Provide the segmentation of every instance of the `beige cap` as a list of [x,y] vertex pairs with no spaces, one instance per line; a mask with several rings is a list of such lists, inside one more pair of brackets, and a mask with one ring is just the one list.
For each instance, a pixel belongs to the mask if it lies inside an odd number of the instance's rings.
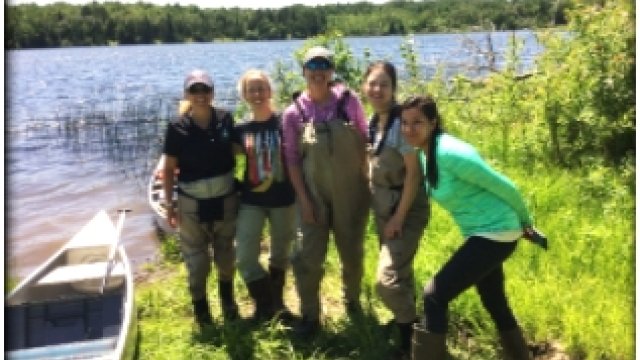
[[306,51],[304,58],[303,63],[304,64],[315,58],[321,58],[326,60],[333,64],[334,53],[330,50],[324,47],[320,46],[315,46]]

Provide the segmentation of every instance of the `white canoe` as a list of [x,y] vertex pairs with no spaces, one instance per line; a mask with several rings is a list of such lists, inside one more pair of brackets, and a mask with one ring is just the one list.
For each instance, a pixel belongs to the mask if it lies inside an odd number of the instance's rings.
[[[157,171],[163,167],[163,158],[161,157],[155,169],[153,170],[148,183],[148,200],[149,204],[156,216],[156,222],[164,232],[173,232],[174,230],[168,224],[166,220],[167,211],[165,205],[166,207],[165,195],[163,187],[163,181],[157,175]],[[175,185],[174,187],[172,203],[175,210],[177,207],[177,193]]]
[[[123,246],[119,245],[117,229],[105,211],[100,211],[78,233],[50,258],[22,281],[6,298],[5,305],[5,356],[10,359],[132,359],[135,352],[137,330],[134,297],[134,281],[129,261]],[[103,288],[103,282],[111,249],[115,250],[112,269]]]

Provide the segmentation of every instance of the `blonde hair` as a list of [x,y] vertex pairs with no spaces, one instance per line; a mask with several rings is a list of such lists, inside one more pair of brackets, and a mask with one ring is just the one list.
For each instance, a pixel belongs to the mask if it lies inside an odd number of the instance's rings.
[[246,92],[247,83],[249,79],[260,78],[266,83],[269,90],[272,95],[273,89],[271,80],[267,74],[267,73],[261,70],[257,69],[249,69],[242,75],[238,81],[237,86],[238,95],[239,95],[241,99],[246,100],[245,94]]
[[[179,100],[178,111],[179,116],[183,116],[190,112],[192,107],[190,100],[184,99]],[[214,103],[212,100],[211,105],[214,105]]]
[[181,100],[180,100],[178,108],[178,114],[181,116],[183,116],[187,114],[191,109],[191,104],[189,100],[183,99]]

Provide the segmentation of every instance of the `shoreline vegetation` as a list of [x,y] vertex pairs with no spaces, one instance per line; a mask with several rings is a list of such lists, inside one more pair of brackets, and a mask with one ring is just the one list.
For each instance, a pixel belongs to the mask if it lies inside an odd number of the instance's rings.
[[396,0],[377,5],[366,2],[317,6],[292,5],[277,9],[248,9],[233,7],[205,9],[194,6],[167,5],[162,6],[141,2],[130,4],[109,1],[104,3],[93,2],[85,5],[73,5],[63,2],[40,6],[33,4],[6,5],[5,48],[12,49],[65,47],[75,46],[153,44],[203,42],[221,42],[233,40],[272,40],[303,39],[331,32],[338,32],[347,36],[371,36],[455,32],[537,29],[566,25],[565,11],[572,6],[570,0],[486,0],[469,2],[465,0],[414,1]]
[[[517,76],[519,44],[514,36],[504,69],[490,72],[482,81],[470,81],[462,77],[445,78],[441,74],[425,82],[410,39],[399,46],[406,77],[401,80],[399,99],[412,94],[429,92],[438,99],[446,130],[474,144],[493,165],[518,184],[538,226],[551,240],[547,252],[523,240],[514,255],[505,265],[509,298],[536,359],[631,359],[634,355],[635,142],[635,29],[633,4],[625,0],[601,5],[581,4],[567,14],[570,37],[552,30],[536,33],[545,51],[535,60],[535,72],[524,77]],[[278,322],[253,327],[245,321],[224,324],[218,306],[212,305],[216,324],[200,332],[194,325],[185,284],[186,273],[174,238],[167,238],[161,245],[164,261],[149,265],[149,272],[160,276],[140,285],[137,293],[142,337],[139,350],[141,359],[170,358],[233,359],[386,359],[397,334],[384,325],[392,317],[375,294],[374,285],[378,242],[370,220],[365,242],[365,271],[362,300],[365,309],[363,318],[349,320],[341,304],[340,267],[334,244],[330,243],[322,286],[323,330],[313,341],[298,341]],[[474,291],[467,291],[451,304],[448,347],[453,359],[501,359],[500,350],[492,323]],[[458,246],[461,236],[449,216],[434,203],[432,217],[415,260],[418,311],[422,310],[421,287]],[[319,44],[331,47],[336,53],[336,74],[353,89],[359,89],[363,67],[340,36],[332,33],[308,39],[294,55],[299,61],[307,48]],[[291,92],[301,86],[299,74],[279,65],[272,76],[278,90],[276,100],[280,108],[289,102]],[[251,301],[241,280],[236,276],[235,287],[243,317],[251,313]],[[286,286],[286,304],[295,312],[299,309],[292,275]],[[211,278],[209,292],[216,304],[215,280]]]
[[[550,249],[546,252],[523,240],[514,255],[505,265],[509,298],[536,359],[628,359],[634,357],[634,314],[635,110],[635,29],[633,4],[627,0],[600,4],[580,4],[567,13],[569,35],[551,30],[536,33],[545,51],[537,57],[533,73],[524,77],[517,76],[519,44],[514,36],[504,69],[492,71],[481,81],[470,81],[462,77],[445,78],[441,74],[425,82],[410,39],[399,46],[406,75],[401,81],[399,97],[428,92],[438,99],[447,130],[474,144],[491,163],[519,185],[538,226],[550,237]],[[185,282],[186,271],[180,263],[175,238],[162,242],[162,252],[168,261],[149,267],[160,273],[163,280],[140,285],[138,295],[142,339],[140,346],[141,359],[168,358],[245,359],[386,359],[397,334],[383,325],[391,316],[374,293],[374,282],[377,259],[377,237],[370,221],[365,248],[365,272],[362,301],[366,312],[362,319],[348,319],[341,304],[340,269],[335,248],[331,242],[322,289],[324,331],[313,341],[303,342],[293,339],[282,325],[275,323],[254,327],[241,322],[223,325],[217,306],[212,307],[217,320],[212,328],[199,332],[193,325]],[[448,345],[454,359],[498,359],[502,357],[491,322],[475,291],[468,291],[451,304]],[[422,310],[421,287],[460,244],[460,234],[449,216],[435,204],[430,225],[425,231],[415,262],[418,311]],[[359,89],[363,67],[340,36],[331,34],[310,38],[294,55],[299,61],[307,48],[320,44],[333,48],[336,53],[336,74],[353,89]],[[299,74],[279,65],[272,76],[278,90],[276,99],[280,107],[288,104],[292,91],[301,87]],[[251,312],[251,303],[242,281],[236,276],[235,287],[244,317]],[[298,311],[293,277],[288,277],[286,304],[294,311]],[[214,279],[209,292],[215,298]]]
[[[567,32],[541,31],[536,34],[544,50],[535,61],[535,70],[524,78],[517,75],[519,44],[514,36],[504,69],[492,71],[481,81],[470,81],[462,77],[445,78],[440,73],[426,82],[410,40],[398,48],[406,75],[399,84],[400,100],[411,94],[431,93],[438,101],[447,131],[472,143],[490,163],[517,183],[531,210],[535,223],[549,238],[549,250],[545,252],[526,241],[520,241],[513,257],[505,263],[507,295],[536,359],[556,360],[577,359],[632,359],[635,353],[635,106],[635,6],[631,1],[577,2],[565,14]],[[340,267],[335,247],[331,241],[322,284],[323,330],[313,341],[295,340],[283,325],[273,322],[254,327],[244,320],[224,324],[217,301],[215,273],[209,281],[209,292],[215,324],[201,331],[194,324],[186,282],[186,272],[175,237],[165,236],[160,245],[161,260],[147,264],[139,275],[136,294],[139,323],[138,359],[303,359],[324,360],[347,359],[386,360],[397,334],[384,325],[392,317],[375,294],[374,286],[378,241],[370,220],[365,241],[365,272],[362,296],[364,316],[349,320],[341,304]],[[501,359],[500,350],[492,323],[474,291],[467,291],[451,304],[448,347],[453,359]],[[418,312],[422,310],[421,288],[460,244],[460,234],[449,216],[434,203],[432,217],[415,260]],[[341,36],[331,32],[308,39],[294,55],[299,61],[306,48],[320,44],[330,47],[336,52],[336,73],[353,89],[359,89],[364,64],[357,60]],[[280,108],[289,103],[291,92],[300,88],[300,73],[279,65],[271,76],[279,92],[275,98]],[[253,306],[240,276],[236,276],[234,284],[242,317],[247,317]],[[299,309],[292,276],[288,276],[285,302],[295,313]]]

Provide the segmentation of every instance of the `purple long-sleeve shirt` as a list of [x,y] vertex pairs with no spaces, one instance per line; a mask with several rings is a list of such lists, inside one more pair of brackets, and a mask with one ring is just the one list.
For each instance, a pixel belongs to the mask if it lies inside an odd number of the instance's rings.
[[[292,103],[283,113],[283,144],[285,161],[291,165],[298,165],[302,162],[298,146],[299,139],[303,126],[303,119],[295,104]],[[307,118],[313,123],[325,122],[337,118],[337,103],[339,98],[345,89],[344,85],[340,84],[332,87],[332,94],[330,100],[320,106],[313,102],[306,91],[299,96],[298,100]],[[362,104],[355,93],[352,92],[345,104],[344,109],[350,120],[354,123],[355,127],[362,135],[366,139],[368,131],[368,127]]]

